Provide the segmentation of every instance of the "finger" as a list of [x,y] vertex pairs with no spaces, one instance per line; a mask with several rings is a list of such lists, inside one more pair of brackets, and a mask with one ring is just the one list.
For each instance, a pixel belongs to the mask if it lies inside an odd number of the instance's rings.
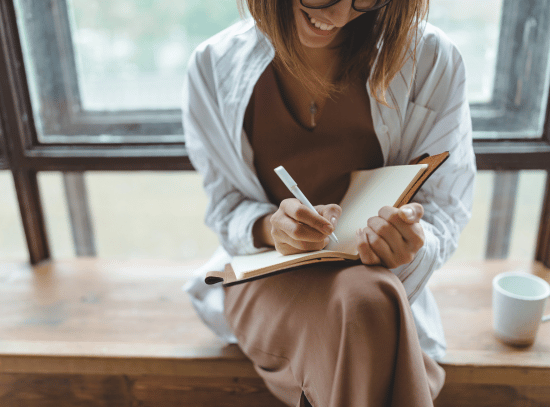
[[335,228],[342,213],[342,209],[339,205],[333,204],[327,205],[319,205],[315,207],[315,208],[321,216],[330,221],[333,226],[334,226]]
[[404,263],[398,263],[398,258],[392,251],[385,239],[375,232],[369,227],[364,228],[369,243],[373,251],[381,260],[381,264],[389,268],[393,268]]
[[364,229],[358,229],[356,232],[356,242],[359,255],[362,263],[368,265],[376,265],[383,264],[381,260],[372,249],[368,241],[366,233]]
[[299,222],[317,230],[325,236],[331,234],[334,230],[334,226],[326,219],[318,213],[310,209],[299,201],[299,200],[291,198],[282,201],[280,206],[288,216]]
[[424,213],[423,206],[418,203],[410,203],[405,205],[404,205],[399,208],[399,215],[404,222],[411,224],[419,221],[422,217]]
[[[322,233],[308,225],[297,221],[286,215],[276,220],[274,233],[284,241],[292,245],[291,241],[300,241],[306,243],[318,243],[323,242],[327,235]],[[295,243],[293,246],[297,247]]]
[[420,223],[416,222],[412,224],[404,221],[401,216],[400,207],[399,209],[392,207],[386,206],[379,210],[379,217],[391,223],[397,230],[405,241],[407,246],[416,250],[418,250],[424,243],[424,234],[423,229]]
[[401,234],[397,228],[392,224],[386,220],[378,216],[374,216],[376,217],[369,218],[367,222],[367,226],[371,228],[373,232],[384,240],[390,249],[392,253],[399,253],[403,251],[407,250],[407,246],[406,242]]
[[307,242],[291,241],[289,243],[278,240],[276,240],[275,245],[275,249],[280,253],[284,255],[294,254],[299,253],[315,251],[320,250],[325,247],[328,243],[329,239],[327,237],[325,242],[321,245],[311,244]]

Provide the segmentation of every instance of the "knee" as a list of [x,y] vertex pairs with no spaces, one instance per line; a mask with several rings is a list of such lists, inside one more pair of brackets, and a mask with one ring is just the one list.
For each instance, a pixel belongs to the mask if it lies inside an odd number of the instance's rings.
[[343,327],[354,326],[354,331],[361,328],[370,330],[377,329],[386,329],[390,326],[394,326],[398,318],[402,302],[407,300],[406,294],[400,281],[391,271],[381,268],[371,268],[363,266],[358,266],[340,271],[334,279],[332,287],[332,293],[329,306],[329,316],[335,319],[334,323]]

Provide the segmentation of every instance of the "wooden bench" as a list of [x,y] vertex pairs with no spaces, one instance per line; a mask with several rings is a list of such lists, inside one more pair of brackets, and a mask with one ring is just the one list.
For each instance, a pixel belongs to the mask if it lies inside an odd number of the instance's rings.
[[[24,263],[0,263],[0,407],[85,406],[241,406],[283,406],[267,390],[250,363],[236,346],[224,346],[199,320],[181,286],[200,263],[109,261],[97,259],[80,259],[43,264],[33,268]],[[550,269],[508,261],[450,264],[435,274],[430,283],[439,304],[446,331],[449,349],[443,365],[447,373],[446,385],[436,403],[439,407],[469,406],[550,406],[550,324],[542,325],[534,346],[524,349],[513,348],[496,341],[491,332],[491,279],[497,272],[520,269],[530,270],[550,282]]]

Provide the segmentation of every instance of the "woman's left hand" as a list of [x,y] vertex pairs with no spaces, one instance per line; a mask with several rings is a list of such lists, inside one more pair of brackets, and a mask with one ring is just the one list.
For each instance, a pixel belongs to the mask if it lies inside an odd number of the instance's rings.
[[425,239],[423,229],[419,221],[424,213],[423,206],[415,202],[398,208],[385,206],[379,211],[378,216],[369,219],[366,227],[357,231],[356,240],[359,253],[362,263],[368,265],[381,265],[388,268],[394,268],[411,262],[424,243]]

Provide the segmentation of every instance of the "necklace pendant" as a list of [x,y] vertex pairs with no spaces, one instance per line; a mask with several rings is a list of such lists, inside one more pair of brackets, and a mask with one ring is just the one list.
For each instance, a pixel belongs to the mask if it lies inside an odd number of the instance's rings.
[[314,101],[311,101],[311,103],[309,109],[311,116],[311,127],[315,127],[316,126],[315,117],[317,113],[318,109]]

